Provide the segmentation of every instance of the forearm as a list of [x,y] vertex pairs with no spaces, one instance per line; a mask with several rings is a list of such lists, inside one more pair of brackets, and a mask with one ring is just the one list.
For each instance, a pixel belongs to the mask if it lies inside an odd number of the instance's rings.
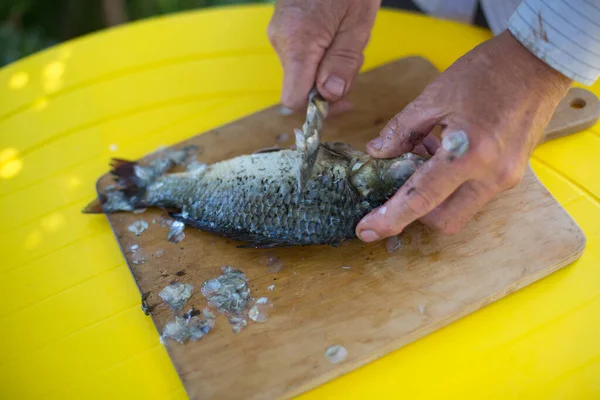
[[508,29],[525,47],[540,59],[553,68],[567,77],[581,84],[590,85],[597,81],[600,76],[600,0],[523,0],[513,14],[508,23]]

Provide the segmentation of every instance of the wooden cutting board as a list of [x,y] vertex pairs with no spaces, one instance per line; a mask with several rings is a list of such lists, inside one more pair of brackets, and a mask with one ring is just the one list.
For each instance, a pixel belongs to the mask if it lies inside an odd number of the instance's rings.
[[[383,243],[365,244],[355,239],[337,248],[325,246],[264,250],[236,248],[239,243],[187,228],[184,240],[178,244],[167,242],[167,228],[159,223],[166,214],[159,210],[149,210],[141,214],[113,214],[108,218],[141,292],[149,293],[146,300],[159,333],[174,314],[160,299],[158,292],[172,281],[193,284],[195,289],[184,311],[193,306],[200,310],[207,304],[199,290],[202,282],[218,276],[225,264],[241,269],[250,279],[253,298],[267,296],[273,305],[267,323],[250,322],[241,333],[235,335],[224,317],[218,317],[214,329],[201,340],[183,345],[169,340],[165,345],[190,397],[194,399],[269,399],[293,396],[376,359],[549,274],[577,259],[584,249],[584,234],[529,170],[520,186],[493,199],[459,235],[443,236],[432,233],[417,222],[403,234],[404,248],[389,255]],[[341,117],[327,121],[324,141],[344,141],[361,148],[382,129],[386,121],[418,95],[439,72],[423,58],[406,58],[360,75],[351,96],[355,110]],[[200,160],[209,163],[279,144],[285,146],[293,144],[293,129],[302,126],[302,116],[282,116],[276,106],[193,138],[181,145],[193,143],[205,148]],[[597,100],[588,92],[574,89],[556,113],[551,134],[563,134],[584,128],[594,122],[598,113]],[[324,354],[331,345],[343,345],[349,353],[344,361],[334,364]],[[138,237],[126,229],[132,222],[140,219],[150,222],[148,230]],[[107,174],[98,181],[99,192],[113,179]],[[134,254],[129,247],[135,244],[140,246]]]

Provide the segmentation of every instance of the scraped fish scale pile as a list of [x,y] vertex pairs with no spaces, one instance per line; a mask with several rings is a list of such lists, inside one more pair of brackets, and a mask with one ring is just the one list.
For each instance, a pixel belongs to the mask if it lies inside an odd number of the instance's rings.
[[186,318],[176,316],[174,322],[167,323],[163,331],[162,338],[170,338],[182,344],[188,341],[196,341],[207,335],[214,326],[214,319],[209,317],[204,318],[200,318],[197,316]]
[[[251,298],[246,276],[242,271],[229,267],[222,267],[222,273],[219,277],[204,281],[201,287],[201,292],[208,302],[209,306],[216,308],[219,313],[226,317],[234,333],[239,333],[247,324],[246,314],[255,322],[265,322],[268,318],[268,309],[272,307],[267,298],[263,296],[257,300],[252,308],[247,312]],[[172,283],[161,290],[159,295],[167,305],[177,313],[175,320],[166,323],[161,339],[170,338],[182,343],[198,340],[209,333],[215,322],[215,314],[207,308],[203,310],[201,319],[199,311],[193,308],[182,316],[178,314],[192,294],[193,286],[188,284]]]
[[227,316],[240,316],[246,308],[250,297],[250,289],[247,284],[247,280],[246,276],[242,271],[225,266],[222,270],[223,274],[217,278],[206,281],[202,284],[201,291],[207,301],[221,313]]

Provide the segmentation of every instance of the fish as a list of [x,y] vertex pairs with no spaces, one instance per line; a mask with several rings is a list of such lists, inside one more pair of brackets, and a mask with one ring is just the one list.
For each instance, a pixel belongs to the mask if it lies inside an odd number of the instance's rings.
[[305,163],[306,139],[300,130],[296,129],[296,148],[274,148],[238,156],[181,172],[169,171],[176,165],[184,165],[194,154],[193,146],[170,150],[148,163],[118,159],[113,161],[111,173],[116,177],[116,183],[108,188],[83,210],[84,213],[104,213],[127,212],[142,208],[158,207],[168,210],[171,217],[190,227],[241,242],[238,247],[251,248],[266,248],[317,245],[339,246],[344,241],[356,238],[355,229],[359,221],[368,213],[384,204],[425,162],[426,158],[414,153],[406,153],[394,158],[377,159],[342,142],[324,142],[319,144],[309,177],[302,178]]

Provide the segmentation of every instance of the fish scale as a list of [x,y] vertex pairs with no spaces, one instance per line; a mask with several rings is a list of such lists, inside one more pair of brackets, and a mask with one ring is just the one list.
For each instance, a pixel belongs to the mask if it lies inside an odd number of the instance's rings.
[[[298,196],[292,196],[296,186],[296,181],[290,178],[277,181],[281,177],[271,171],[258,171],[258,165],[255,158],[250,162],[255,168],[243,168],[245,176],[230,180],[213,179],[213,175],[221,172],[219,168],[207,172],[199,184],[201,194],[196,201],[205,205],[194,210],[193,203],[188,206],[191,211],[188,215],[200,225],[218,224],[222,230],[238,231],[243,230],[251,235],[287,237],[291,240],[307,244],[314,241],[342,240],[348,236],[348,231],[352,231],[354,221],[334,226],[330,222],[332,217],[340,217],[340,210],[349,208],[348,200],[352,197],[352,190],[344,186],[339,167],[330,164],[319,165],[319,176],[309,181],[305,192]],[[284,162],[289,161],[293,162],[294,158],[281,154],[274,153],[271,157]],[[265,216],[261,225],[257,219],[249,224],[248,216]],[[291,164],[288,169],[284,164],[283,171],[293,169]],[[358,213],[355,218],[361,218]]]

